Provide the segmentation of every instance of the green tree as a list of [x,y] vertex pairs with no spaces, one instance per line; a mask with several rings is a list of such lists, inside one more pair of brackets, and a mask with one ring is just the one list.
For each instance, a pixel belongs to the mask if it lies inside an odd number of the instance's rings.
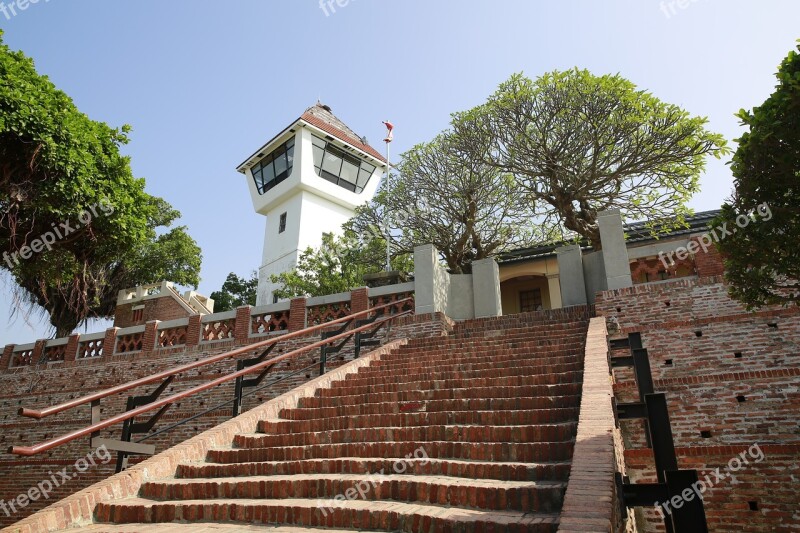
[[471,263],[516,248],[553,240],[552,227],[533,224],[531,207],[524,197],[514,177],[485,162],[473,159],[461,151],[451,131],[445,131],[430,142],[417,145],[402,155],[397,174],[392,175],[388,189],[384,186],[370,204],[358,210],[349,227],[361,234],[384,235],[388,226],[394,252],[409,254],[418,245],[431,244],[436,246],[450,271],[456,273],[471,272]]
[[[364,286],[363,275],[381,271],[385,265],[385,241],[381,239],[360,239],[354,231],[346,231],[344,235],[337,237],[332,233],[323,234],[323,244],[317,249],[309,248],[302,253],[296,268],[292,271],[272,276],[271,282],[282,284],[282,288],[273,292],[278,298],[313,297],[345,292]],[[409,271],[412,266],[412,259],[407,255],[402,254],[392,258],[392,266],[394,270]]]
[[253,271],[249,278],[241,278],[233,272],[228,275],[226,280],[223,284],[220,291],[211,292],[210,298],[215,302],[214,308],[215,312],[222,312],[232,310],[245,305],[255,306],[257,297],[258,279],[257,271]]
[[183,285],[195,286],[199,283],[200,251],[183,226],[167,230],[181,214],[164,201],[145,193],[145,180],[132,177],[129,159],[120,154],[120,147],[128,142],[129,127],[115,128],[90,119],[78,110],[70,98],[37,72],[32,61],[20,52],[11,51],[3,42],[0,31],[0,238],[1,268],[9,272],[17,284],[20,300],[47,314],[58,336],[66,336],[89,318],[107,318],[113,315],[118,291],[135,285],[168,279]]
[[525,190],[533,212],[542,217],[545,226],[558,225],[589,241],[596,249],[601,247],[597,217],[599,211],[618,208],[625,219],[650,221],[652,229],[663,225],[664,229],[685,224],[685,216],[690,212],[685,203],[699,190],[699,182],[708,154],[718,157],[728,152],[723,136],[706,131],[707,118],[691,117],[687,111],[662,101],[618,75],[596,76],[585,70],[575,70],[548,73],[533,81],[521,74],[513,75],[484,105],[453,116],[453,129],[463,152],[469,154],[471,159],[485,163],[514,176]]
[[[800,299],[800,207],[800,93],[800,43],[796,50],[792,50],[782,63],[777,74],[778,83],[775,92],[760,106],[751,111],[741,110],[737,115],[748,129],[738,141],[738,147],[731,166],[735,180],[735,190],[731,198],[724,206],[718,225],[725,223],[737,230],[719,242],[719,247],[726,259],[726,277],[730,284],[730,294],[751,308],[772,304],[797,304]],[[736,218],[753,212],[757,215],[751,224],[735,226]]]

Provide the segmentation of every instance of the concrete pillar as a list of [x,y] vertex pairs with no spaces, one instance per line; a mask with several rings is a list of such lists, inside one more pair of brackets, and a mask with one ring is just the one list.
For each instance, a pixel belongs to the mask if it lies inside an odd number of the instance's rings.
[[502,316],[501,290],[499,276],[499,266],[493,257],[473,262],[472,267],[472,278],[475,318],[495,317]]
[[116,348],[117,331],[121,328],[113,327],[106,330],[106,334],[104,339],[103,346],[102,357],[110,357],[114,355]]
[[582,257],[582,252],[579,245],[569,245],[557,249],[556,252],[559,269],[561,301],[563,307],[568,307],[587,304],[587,297],[585,285]]
[[248,344],[252,327],[251,320],[251,306],[241,306],[236,309],[236,314],[234,330],[234,338],[236,343],[241,345]]
[[608,210],[598,214],[598,222],[600,233],[607,284],[607,288],[611,290],[634,286],[630,273],[629,259],[620,211],[616,210]]
[[288,330],[290,332],[299,331],[307,327],[307,302],[306,298],[296,298],[291,300]]
[[563,306],[562,302],[560,282],[559,278],[560,278],[559,274],[546,275],[547,276],[550,299],[551,309],[559,309]]
[[425,245],[414,248],[415,307],[415,311],[417,315],[441,312],[446,314],[447,308],[447,299],[449,288],[447,272],[439,265],[437,249],[432,245]]

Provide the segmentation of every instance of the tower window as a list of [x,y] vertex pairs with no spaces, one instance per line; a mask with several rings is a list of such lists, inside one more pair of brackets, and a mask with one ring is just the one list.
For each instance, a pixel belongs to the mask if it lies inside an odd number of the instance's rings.
[[315,169],[319,176],[352,192],[361,193],[374,172],[376,167],[359,159],[359,158],[340,149],[321,138],[313,136],[313,154]]
[[259,194],[264,194],[289,177],[292,173],[294,153],[295,140],[293,136],[292,138],[254,165],[251,170]]
[[281,233],[285,232],[286,228],[287,220],[287,213],[285,212],[280,215],[279,228],[279,233]]

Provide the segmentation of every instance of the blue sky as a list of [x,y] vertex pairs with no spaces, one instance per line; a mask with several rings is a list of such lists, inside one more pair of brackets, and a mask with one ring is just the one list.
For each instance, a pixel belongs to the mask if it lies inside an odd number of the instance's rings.
[[[163,197],[183,213],[183,221],[204,251],[201,290],[205,295],[219,288],[230,270],[243,275],[260,266],[264,220],[253,212],[244,177],[233,170],[240,162],[320,98],[355,130],[380,148],[385,118],[396,125],[394,151],[429,139],[447,126],[449,113],[478,105],[515,71],[534,77],[549,70],[582,67],[597,73],[619,73],[663,99],[710,119],[710,128],[733,140],[742,132],[733,113],[759,104],[772,92],[776,67],[800,37],[800,3],[795,0],[682,0],[684,7],[659,0],[489,0],[354,0],[325,14],[317,0],[40,0],[9,18],[0,13],[5,43],[35,59],[39,73],[46,74],[92,118],[114,125],[131,124],[133,141],[126,147],[135,175],[146,178],[148,193]],[[11,319],[10,281],[0,275],[0,346],[46,337],[47,325],[37,317]],[[731,191],[731,176],[725,162],[712,161],[702,181],[704,190],[690,203],[696,210],[716,209]],[[99,332],[106,324],[92,324],[88,329]]]

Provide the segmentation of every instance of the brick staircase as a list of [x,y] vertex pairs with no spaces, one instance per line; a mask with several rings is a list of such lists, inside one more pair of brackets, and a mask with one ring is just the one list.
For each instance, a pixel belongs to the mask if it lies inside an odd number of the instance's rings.
[[228,448],[210,450],[204,462],[178,465],[175,478],[144,482],[137,497],[96,504],[95,524],[86,531],[184,531],[229,530],[224,523],[269,524],[286,531],[320,528],[381,531],[556,531],[570,468],[579,413],[587,319],[566,319],[557,313],[539,313],[461,323],[446,337],[416,339],[311,397],[301,398],[296,408],[282,409],[278,419],[260,420],[258,433],[236,435]]

